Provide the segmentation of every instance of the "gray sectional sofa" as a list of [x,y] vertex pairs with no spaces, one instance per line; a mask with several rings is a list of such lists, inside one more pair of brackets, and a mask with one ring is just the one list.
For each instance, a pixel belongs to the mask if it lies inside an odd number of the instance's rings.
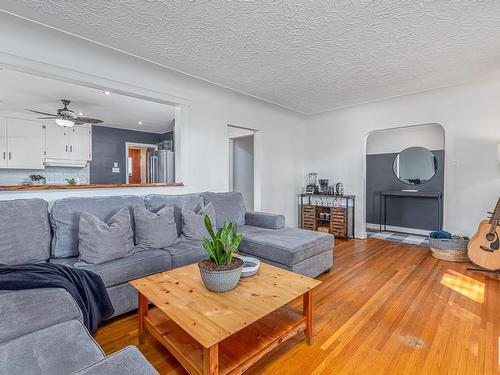
[[81,212],[86,211],[105,220],[124,207],[129,207],[132,215],[133,206],[139,205],[153,212],[157,211],[163,207],[173,205],[175,209],[174,214],[179,238],[174,245],[161,249],[151,249],[136,252],[131,256],[106,263],[79,267],[95,272],[103,279],[114,307],[116,316],[137,308],[137,293],[127,282],[133,279],[194,263],[206,258],[207,254],[200,241],[182,239],[181,208],[194,210],[209,203],[213,204],[216,214],[216,222],[221,225],[226,220],[237,223],[239,231],[245,234],[239,250],[243,254],[257,257],[266,262],[313,278],[333,267],[333,235],[285,227],[285,216],[266,213],[246,212],[241,193],[214,193],[208,192],[199,194],[171,195],[153,194],[142,197],[131,195],[88,198],[67,198],[54,201],[50,211],[50,219],[53,232],[50,254],[47,261],[72,266],[78,262],[78,223]]
[[[56,200],[48,211],[48,203],[40,199],[0,201],[0,263],[13,264],[40,262],[49,262],[84,268],[98,274],[102,278],[114,307],[116,316],[137,308],[137,294],[127,281],[196,262],[207,257],[200,240],[185,240],[181,234],[181,208],[194,210],[211,202],[214,207],[218,226],[228,220],[237,224],[240,232],[244,232],[244,238],[240,246],[240,253],[260,258],[263,261],[313,278],[333,267],[333,235],[285,227],[285,216],[246,211],[241,193],[205,193],[197,194],[171,195],[153,194],[142,197],[133,195],[102,197],[78,197]],[[106,358],[84,328],[76,305],[67,302],[57,313],[47,314],[52,309],[42,302],[58,305],[58,301],[72,299],[64,290],[45,290],[41,302],[40,291],[28,291],[0,293],[1,321],[5,323],[7,317],[12,316],[11,327],[0,326],[0,363],[9,363],[9,374],[47,373],[55,374],[79,371],[86,374],[97,373],[107,374],[104,369],[119,369],[120,361],[132,360],[140,369],[137,374],[150,374],[150,366],[135,348],[130,348]],[[160,249],[137,250],[133,255],[101,264],[78,265],[78,228],[80,215],[86,211],[105,221],[119,210],[128,207],[133,218],[132,206],[140,206],[154,212],[169,204],[175,206],[174,215],[179,237],[172,246]],[[81,345],[83,350],[78,360],[62,355]],[[30,371],[22,371],[13,360],[20,355],[27,359],[22,361]],[[17,317],[16,305],[35,314]],[[35,320],[38,315],[44,316],[41,322],[26,325],[25,321]],[[40,357],[55,355],[41,364]],[[12,305],[14,310],[5,311],[5,303]],[[55,365],[53,372],[47,369]]]
[[70,294],[62,289],[32,289],[19,291],[0,291],[0,375],[26,375],[30,374],[65,375],[72,374],[85,375],[111,375],[116,374],[129,375],[154,375],[158,373],[144,357],[136,347],[129,346],[107,357],[82,324],[82,313]]

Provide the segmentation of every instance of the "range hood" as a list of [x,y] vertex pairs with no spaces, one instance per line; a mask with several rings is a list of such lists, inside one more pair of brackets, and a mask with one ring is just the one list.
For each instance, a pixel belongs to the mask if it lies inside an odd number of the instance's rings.
[[45,161],[45,166],[62,167],[84,168],[87,164],[88,160],[78,160],[60,159],[56,159],[46,158]]

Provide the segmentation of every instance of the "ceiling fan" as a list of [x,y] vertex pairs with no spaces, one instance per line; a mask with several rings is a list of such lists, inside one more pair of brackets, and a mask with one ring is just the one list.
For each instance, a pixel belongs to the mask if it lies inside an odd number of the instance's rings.
[[52,114],[44,112],[34,110],[26,109],[28,111],[39,114],[49,116],[51,117],[40,117],[36,119],[55,119],[56,124],[65,127],[72,127],[75,125],[81,125],[86,123],[93,124],[99,124],[103,122],[102,120],[93,118],[83,117],[78,116],[74,111],[68,109],[68,105],[70,104],[70,100],[61,99],[62,104],[63,103],[64,107],[57,110],[57,114]]

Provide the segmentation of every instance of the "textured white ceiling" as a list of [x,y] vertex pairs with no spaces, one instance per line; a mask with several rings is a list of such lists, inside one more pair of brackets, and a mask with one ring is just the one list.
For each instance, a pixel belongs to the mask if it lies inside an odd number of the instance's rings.
[[212,0],[118,0],[96,1],[72,0],[2,0],[0,8],[22,16],[154,61],[170,67],[305,113],[315,113],[341,107],[470,81],[481,78],[496,70],[500,62],[500,2],[496,0],[431,1],[427,0],[299,0],[295,1],[275,0]]

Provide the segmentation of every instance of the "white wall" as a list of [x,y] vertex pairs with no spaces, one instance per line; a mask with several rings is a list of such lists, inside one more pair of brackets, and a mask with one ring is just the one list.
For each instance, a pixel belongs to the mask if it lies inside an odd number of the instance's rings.
[[486,211],[493,209],[500,192],[500,163],[496,161],[496,144],[500,142],[500,80],[497,80],[415,94],[374,103],[357,106],[318,115],[307,120],[305,171],[316,171],[322,176],[344,182],[346,192],[357,196],[356,222],[356,236],[364,236],[365,224],[364,206],[366,137],[371,132],[382,129],[422,124],[435,123],[442,125],[445,131],[445,151],[444,228],[452,232],[469,235],[474,232],[479,221],[486,217]]
[[254,210],[254,139],[253,135],[249,136],[240,137],[233,139],[233,191],[237,191],[242,193],[245,201],[245,205],[247,209]]
[[[228,124],[259,130],[256,154],[262,162],[258,161],[260,173],[256,178],[260,183],[262,191],[257,193],[262,210],[285,214],[289,225],[295,225],[297,221],[296,195],[300,190],[302,178],[302,145],[303,117],[295,113],[249,97],[169,70],[89,42],[1,13],[0,18],[0,51],[22,57],[153,90],[183,97],[190,100],[188,126],[181,131],[187,146],[182,150],[185,164],[187,186],[182,188],[167,188],[109,189],[95,190],[0,193],[0,199],[39,197],[52,200],[62,197],[78,195],[83,196],[122,194],[146,194],[152,192],[175,194],[200,191],[227,191],[228,183],[227,167],[229,150],[227,128]],[[277,153],[277,143],[280,147]]]
[[366,152],[369,155],[373,154],[398,153],[403,150],[410,147],[417,146],[424,147],[430,150],[442,150],[444,147],[444,129],[438,124],[425,124],[425,125],[405,127],[393,129],[376,131],[370,134],[367,139]]

